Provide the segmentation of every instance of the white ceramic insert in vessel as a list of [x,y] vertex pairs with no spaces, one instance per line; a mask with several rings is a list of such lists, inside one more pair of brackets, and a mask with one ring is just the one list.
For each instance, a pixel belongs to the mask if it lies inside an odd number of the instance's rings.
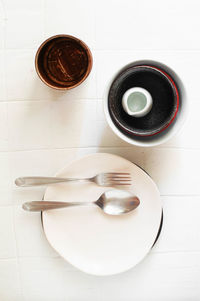
[[148,114],[150,111],[152,107],[153,102],[151,94],[145,89],[140,87],[135,87],[127,90],[122,97],[122,105],[125,112],[131,116],[139,118],[144,116]]

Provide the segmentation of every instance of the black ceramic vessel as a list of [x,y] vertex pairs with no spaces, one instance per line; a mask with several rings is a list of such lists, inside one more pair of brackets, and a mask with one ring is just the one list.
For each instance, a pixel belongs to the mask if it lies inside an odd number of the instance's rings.
[[[108,106],[111,118],[117,127],[123,132],[129,135],[144,136],[151,136],[159,133],[165,130],[174,120],[178,111],[179,103],[179,92],[177,86],[172,78],[168,75],[166,71],[150,65],[140,65],[136,66],[129,66],[119,74],[115,78],[111,85],[108,96]],[[124,110],[122,106],[122,96],[127,90],[134,87],[140,87],[146,89],[151,95],[153,99],[153,105],[151,111],[146,116],[138,118],[128,115]]]

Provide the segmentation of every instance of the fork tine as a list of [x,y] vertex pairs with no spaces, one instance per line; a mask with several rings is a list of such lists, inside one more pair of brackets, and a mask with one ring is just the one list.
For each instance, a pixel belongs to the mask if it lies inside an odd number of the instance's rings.
[[103,173],[102,175],[108,176],[109,175],[117,175],[115,176],[122,175],[130,175],[130,173],[118,172],[110,172],[108,173]]
[[104,177],[104,179],[130,179],[133,177],[127,176],[121,176],[117,177],[113,176],[107,176],[109,177]]
[[122,177],[105,177],[106,180],[130,180],[133,178],[129,177],[124,177],[120,176]]
[[113,185],[131,185],[132,183],[131,182],[106,182],[105,185],[109,184],[110,186],[110,183]]
[[119,179],[121,180],[113,179],[108,179],[104,181],[107,182],[132,182],[132,180],[130,179]]
[[117,177],[111,176],[106,177],[104,178],[109,180],[111,179],[115,179],[118,180],[123,179],[130,179],[132,178],[128,176],[124,177],[122,176]]
[[130,186],[131,184],[132,183],[128,183],[116,182],[109,182],[104,185],[109,186]]
[[116,177],[123,176],[121,177],[131,176],[131,174],[126,173],[128,174],[112,174],[108,173],[110,174],[105,174],[102,176],[109,177],[107,176]]
[[130,178],[108,178],[103,180],[106,182],[122,182],[120,181],[126,182],[130,182],[133,180]]

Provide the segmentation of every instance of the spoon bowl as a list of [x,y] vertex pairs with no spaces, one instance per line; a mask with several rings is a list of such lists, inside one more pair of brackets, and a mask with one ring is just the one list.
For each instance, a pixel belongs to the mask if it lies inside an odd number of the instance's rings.
[[94,203],[97,205],[106,213],[112,215],[119,215],[127,213],[137,208],[140,203],[140,202],[139,198],[138,198],[128,191],[122,190],[110,190],[106,192]]
[[138,207],[140,203],[139,198],[135,196],[129,191],[113,189],[106,192],[102,194],[98,200],[94,202],[75,202],[41,201],[37,201],[27,202],[23,204],[22,208],[27,211],[35,212],[62,208],[74,206],[96,205],[103,210],[106,214],[113,215],[119,215],[127,213],[132,211]]

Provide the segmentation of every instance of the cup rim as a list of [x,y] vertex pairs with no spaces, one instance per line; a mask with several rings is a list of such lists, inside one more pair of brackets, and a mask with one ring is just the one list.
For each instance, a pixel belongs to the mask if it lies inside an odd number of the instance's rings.
[[[50,37],[43,41],[38,48],[35,57],[35,68],[37,73],[39,77],[42,81],[44,83],[48,86],[54,89],[63,91],[72,89],[80,85],[89,75],[91,71],[93,64],[93,60],[92,53],[89,47],[81,40],[71,35],[65,34],[58,34]],[[46,81],[41,74],[41,73],[38,66],[38,61],[39,55],[43,47],[50,41],[59,38],[63,38],[69,38],[75,41],[81,45],[83,47],[87,54],[88,60],[88,64],[86,72],[82,79],[78,82],[72,86],[66,87],[61,87],[55,86]]]

